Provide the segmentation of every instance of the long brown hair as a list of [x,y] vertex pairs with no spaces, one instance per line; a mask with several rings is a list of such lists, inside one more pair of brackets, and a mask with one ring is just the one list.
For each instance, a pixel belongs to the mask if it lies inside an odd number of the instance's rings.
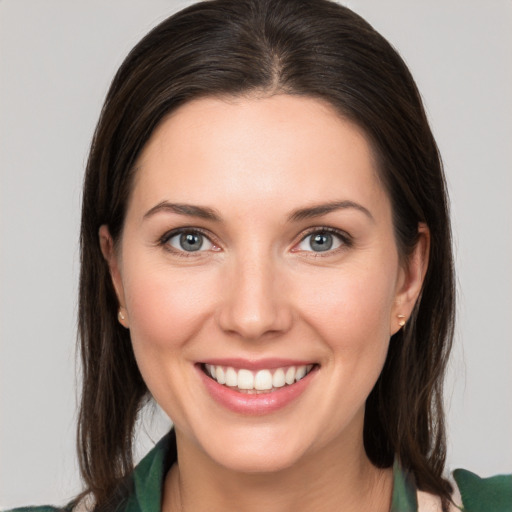
[[107,96],[93,140],[85,176],[81,231],[81,256],[79,332],[83,378],[83,386],[78,428],[78,444],[80,467],[87,491],[93,492],[99,505],[106,502],[120,481],[132,470],[132,440],[137,413],[150,395],[135,362],[128,331],[117,323],[118,304],[107,266],[99,249],[98,228],[106,223],[116,243],[120,238],[133,179],[135,159],[164,117],[184,103],[201,96],[286,93],[321,98],[363,129],[377,156],[379,174],[391,199],[397,245],[402,258],[406,258],[417,242],[419,221],[427,224],[432,235],[429,265],[421,296],[406,327],[393,336],[384,369],[367,401],[364,430],[365,450],[374,464],[383,468],[391,465],[395,457],[414,474],[419,488],[447,499],[451,486],[442,478],[445,460],[445,435],[442,390],[445,368],[452,341],[454,310],[454,281],[446,187],[440,158],[415,83],[402,59],[383,37],[354,12],[328,0],[211,0],[188,7],[158,25],[131,51],[115,76]]

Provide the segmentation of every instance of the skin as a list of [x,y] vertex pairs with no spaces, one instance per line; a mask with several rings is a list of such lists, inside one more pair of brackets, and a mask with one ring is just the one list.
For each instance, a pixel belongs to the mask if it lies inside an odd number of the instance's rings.
[[[389,510],[392,488],[392,470],[377,470],[366,457],[362,438],[365,402],[383,367],[391,335],[400,328],[397,314],[410,315],[426,272],[429,237],[427,228],[419,225],[420,241],[406,265],[401,263],[395,242],[389,198],[378,178],[370,147],[363,132],[319,99],[275,94],[271,97],[203,98],[186,104],[163,121],[142,152],[120,242],[115,248],[106,225],[100,228],[100,243],[109,267],[139,367],[151,394],[175,423],[180,461],[167,474],[162,510],[228,510],[234,502],[243,511],[340,510]],[[314,362],[319,366],[302,395],[280,410],[261,416],[247,416],[230,411],[214,401],[206,391],[194,363],[225,356],[256,360],[266,357],[296,358]],[[199,228],[208,236],[202,250],[191,253],[180,250],[179,237],[161,238],[173,228]],[[213,208],[222,220],[210,220],[163,209],[147,214],[162,201]],[[292,211],[339,200],[356,204],[312,218],[290,220]],[[334,249],[319,253],[312,249],[308,235],[325,227],[341,232],[333,237]]]

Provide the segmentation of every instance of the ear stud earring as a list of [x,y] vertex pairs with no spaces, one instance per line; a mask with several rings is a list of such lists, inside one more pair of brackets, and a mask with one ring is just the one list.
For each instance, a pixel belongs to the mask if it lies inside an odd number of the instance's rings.
[[397,316],[399,321],[398,323],[400,327],[402,327],[404,326],[406,322],[405,319],[405,315],[399,314]]
[[125,316],[122,312],[122,310],[123,309],[119,308],[118,315],[118,320],[121,324],[125,320]]

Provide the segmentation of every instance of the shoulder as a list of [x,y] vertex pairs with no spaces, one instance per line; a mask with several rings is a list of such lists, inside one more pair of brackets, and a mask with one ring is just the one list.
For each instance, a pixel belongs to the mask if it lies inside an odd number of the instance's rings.
[[512,512],[512,474],[502,475],[498,475],[486,478],[482,478],[468,470],[462,469],[458,469],[453,472],[453,478],[457,486],[463,506],[463,510],[470,512]]
[[[486,478],[482,478],[474,473],[464,469],[458,469],[453,472],[452,482],[454,489],[452,496],[453,502],[449,508],[449,512],[512,512],[512,475],[499,475]],[[418,512],[438,512],[442,511],[440,499],[437,496],[418,490],[417,493]]]
[[[121,481],[109,500],[107,509],[126,512],[139,512],[148,508],[157,511],[162,493],[165,475],[170,466],[177,460],[177,451],[174,429],[167,433],[139,463],[136,468]],[[3,511],[4,512],[92,512],[95,508],[95,500],[91,494],[85,494],[63,507],[43,506],[22,507]]]

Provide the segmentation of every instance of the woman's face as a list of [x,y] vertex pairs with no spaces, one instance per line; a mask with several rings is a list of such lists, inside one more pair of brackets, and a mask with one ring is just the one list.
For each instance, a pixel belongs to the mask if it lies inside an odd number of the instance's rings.
[[395,242],[389,198],[378,178],[368,141],[360,130],[318,99],[285,95],[262,98],[198,99],[178,109],[159,126],[140,156],[119,249],[115,254],[105,226],[99,233],[131,337],[138,365],[151,394],[175,423],[178,439],[198,454],[228,468],[240,471],[272,471],[292,466],[306,456],[332,449],[361,450],[365,401],[383,368],[390,337],[399,328],[397,314],[409,315],[420,288],[425,264],[422,254],[428,241],[420,244],[407,269],[401,267]]

